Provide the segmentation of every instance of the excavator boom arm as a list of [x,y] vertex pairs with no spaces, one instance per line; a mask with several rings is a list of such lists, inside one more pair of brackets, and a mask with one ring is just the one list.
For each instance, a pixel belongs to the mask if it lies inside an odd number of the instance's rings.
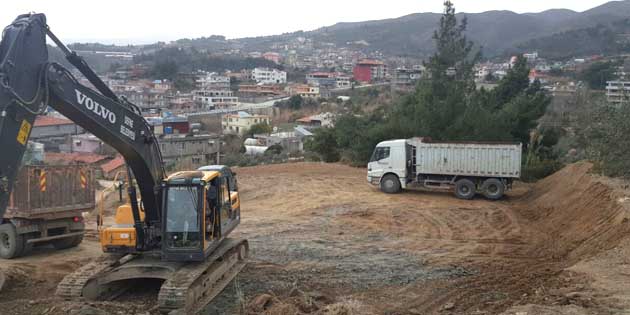
[[[125,159],[139,187],[148,225],[160,224],[161,195],[160,184],[165,175],[159,145],[148,124],[136,106],[124,100],[120,100],[80,57],[66,47],[49,31],[44,14],[20,15],[12,24],[5,29],[0,46],[0,149],[0,219],[5,212],[14,181],[36,116],[50,106],[118,151]],[[98,92],[79,83],[69,71],[59,64],[49,62],[46,41],[47,34],[66,55],[68,61],[76,67],[96,88]]]

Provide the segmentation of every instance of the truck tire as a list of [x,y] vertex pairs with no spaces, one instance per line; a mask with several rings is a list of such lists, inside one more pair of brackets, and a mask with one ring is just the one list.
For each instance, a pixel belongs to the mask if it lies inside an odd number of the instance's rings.
[[504,195],[505,191],[505,187],[504,183],[500,180],[495,178],[491,178],[484,181],[482,185],[481,189],[484,195],[488,199],[493,200],[497,200],[501,199]]
[[455,187],[455,194],[459,199],[470,200],[475,196],[476,192],[476,187],[474,183],[470,180],[468,179],[461,179],[456,182]]
[[24,240],[22,235],[18,235],[16,229],[14,225],[10,223],[7,223],[0,225],[0,257],[6,259],[10,259],[18,257],[23,254],[24,244]]
[[390,194],[394,194],[400,192],[401,188],[400,182],[398,177],[392,174],[387,174],[389,175],[384,176],[381,181],[380,187],[383,192]]
[[68,237],[53,241],[52,244],[55,249],[60,250],[75,247],[79,245],[82,241],[83,239],[83,235],[78,235],[76,236]]

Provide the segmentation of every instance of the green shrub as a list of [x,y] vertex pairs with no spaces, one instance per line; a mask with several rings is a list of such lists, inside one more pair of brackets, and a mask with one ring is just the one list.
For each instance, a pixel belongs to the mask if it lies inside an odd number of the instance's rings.
[[544,178],[554,173],[562,168],[562,164],[560,162],[553,160],[543,160],[523,166],[521,180],[525,182],[534,182]]

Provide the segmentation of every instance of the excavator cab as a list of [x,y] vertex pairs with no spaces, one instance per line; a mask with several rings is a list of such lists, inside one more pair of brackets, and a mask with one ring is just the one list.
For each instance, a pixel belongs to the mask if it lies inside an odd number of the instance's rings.
[[175,173],[164,180],[162,185],[164,202],[163,203],[163,226],[162,259],[168,261],[202,261],[217,247],[224,236],[237,226],[240,220],[240,204],[238,200],[238,192],[230,186],[231,180],[219,171],[186,171]]

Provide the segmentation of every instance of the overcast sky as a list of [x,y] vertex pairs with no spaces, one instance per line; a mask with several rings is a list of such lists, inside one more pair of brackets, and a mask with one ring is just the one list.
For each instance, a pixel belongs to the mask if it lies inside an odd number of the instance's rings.
[[[0,25],[9,25],[18,14],[30,12],[41,12],[47,15],[49,27],[65,42],[86,41],[98,41],[112,43],[148,43],[160,40],[167,41],[182,38],[193,38],[215,34],[233,38],[276,34],[301,30],[310,30],[340,22],[350,22],[397,17],[418,12],[442,12],[442,0],[314,0],[307,1],[299,0],[177,0],[173,1],[153,0],[2,0],[0,11]],[[469,0],[453,0],[458,12],[481,12],[491,10],[509,10],[521,13],[528,12],[538,12],[554,8],[566,8],[578,11],[583,11],[607,2],[607,0]]]

